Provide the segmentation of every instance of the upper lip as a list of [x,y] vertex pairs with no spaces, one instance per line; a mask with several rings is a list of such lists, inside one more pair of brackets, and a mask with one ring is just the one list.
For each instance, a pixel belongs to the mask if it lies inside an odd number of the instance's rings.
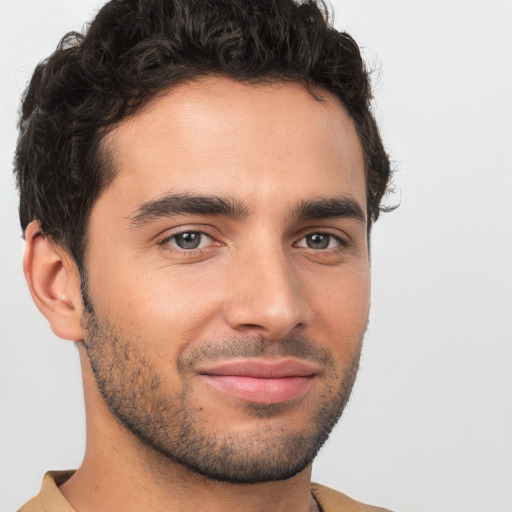
[[291,358],[282,358],[260,359],[253,358],[251,359],[241,359],[226,361],[209,365],[205,365],[198,369],[198,373],[205,375],[226,376],[241,376],[257,378],[267,378],[306,377],[316,375],[320,370],[318,364],[308,361]]

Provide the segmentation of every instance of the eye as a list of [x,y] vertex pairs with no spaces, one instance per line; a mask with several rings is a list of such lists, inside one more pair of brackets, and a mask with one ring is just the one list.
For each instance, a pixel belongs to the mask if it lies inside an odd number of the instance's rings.
[[205,233],[200,232],[196,231],[188,231],[190,232],[185,232],[174,235],[166,239],[164,243],[178,248],[184,250],[188,250],[199,249],[207,246],[212,242],[212,238]]
[[306,247],[312,249],[318,250],[322,250],[334,248],[339,247],[345,245],[341,239],[333,235],[326,233],[312,233],[302,238],[296,245],[299,247]]

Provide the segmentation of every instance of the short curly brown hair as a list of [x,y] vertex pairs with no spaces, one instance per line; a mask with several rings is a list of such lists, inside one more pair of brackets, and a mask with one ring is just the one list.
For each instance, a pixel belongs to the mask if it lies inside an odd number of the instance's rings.
[[114,0],[107,3],[97,14],[85,34],[69,33],[64,36],[54,53],[38,65],[23,98],[19,126],[20,133],[15,156],[15,172],[20,193],[20,217],[22,230],[34,219],[40,220],[42,231],[67,249],[81,269],[85,246],[88,221],[92,207],[103,189],[115,176],[108,155],[101,151],[101,142],[106,133],[122,120],[135,113],[158,93],[185,81],[211,74],[220,74],[243,82],[296,81],[303,83],[310,91],[327,90],[340,99],[355,123],[365,158],[369,230],[381,210],[380,204],[390,179],[390,164],[369,104],[372,98],[369,77],[357,45],[349,35],[333,29],[325,3],[320,1],[268,0]]

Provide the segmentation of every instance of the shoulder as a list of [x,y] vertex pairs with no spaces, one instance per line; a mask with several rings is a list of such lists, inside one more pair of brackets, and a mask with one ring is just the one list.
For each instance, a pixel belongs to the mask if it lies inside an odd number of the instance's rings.
[[60,492],[57,486],[67,480],[73,475],[75,471],[48,471],[44,478],[40,493],[29,501],[18,510],[18,512],[75,512],[71,506]]
[[346,495],[327,487],[313,483],[311,486],[311,490],[313,495],[322,509],[322,512],[390,512],[389,510],[365,504],[354,500]]
[[38,495],[37,495],[20,508],[17,512],[42,512],[45,510],[40,496]]

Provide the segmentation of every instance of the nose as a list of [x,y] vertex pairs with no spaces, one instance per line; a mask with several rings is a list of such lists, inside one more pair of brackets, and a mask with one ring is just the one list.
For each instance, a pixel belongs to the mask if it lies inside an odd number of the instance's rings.
[[262,336],[270,340],[280,339],[289,334],[305,328],[311,322],[312,312],[307,303],[305,296],[305,283],[301,282],[300,276],[289,261],[282,247],[275,247],[271,250],[263,248],[253,251],[232,268],[230,283],[229,299],[226,304],[225,313],[225,320],[231,328],[237,331]]

